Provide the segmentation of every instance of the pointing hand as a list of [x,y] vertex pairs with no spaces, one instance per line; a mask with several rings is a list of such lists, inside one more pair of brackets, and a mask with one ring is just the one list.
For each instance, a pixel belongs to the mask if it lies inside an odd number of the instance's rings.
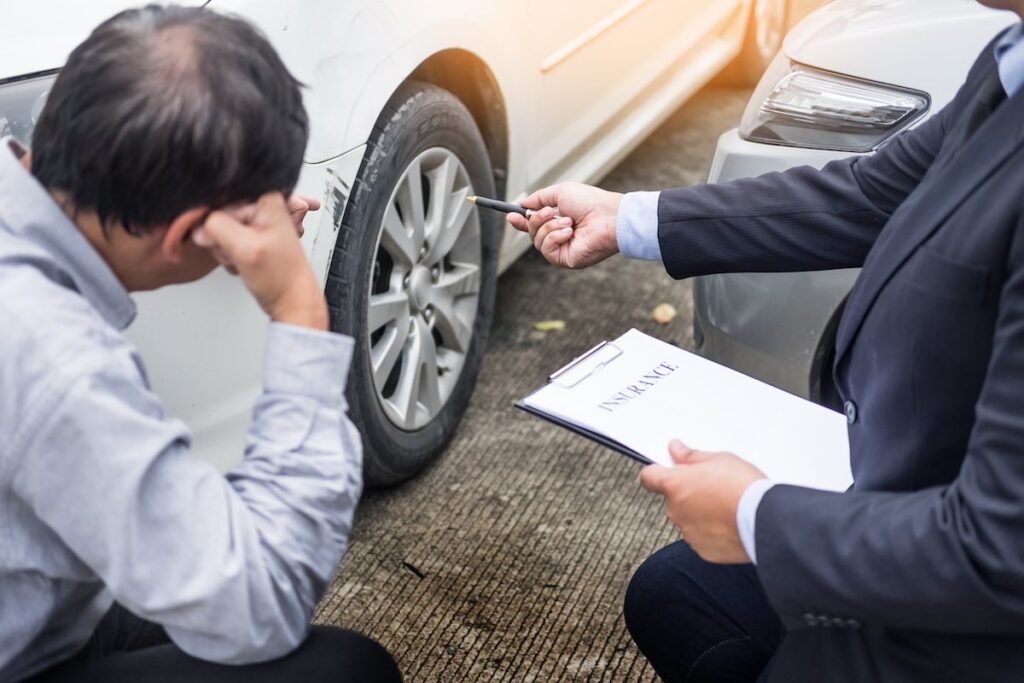
[[563,183],[540,190],[522,201],[522,206],[536,211],[530,219],[517,214],[509,214],[507,220],[518,230],[528,232],[535,246],[549,263],[568,269],[579,269],[591,266],[618,252],[615,229],[618,209],[622,195],[579,183]]

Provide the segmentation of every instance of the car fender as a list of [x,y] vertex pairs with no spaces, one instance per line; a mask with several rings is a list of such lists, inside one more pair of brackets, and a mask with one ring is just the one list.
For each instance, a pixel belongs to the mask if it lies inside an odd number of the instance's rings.
[[[981,49],[1001,30],[1019,20],[1013,12],[989,10],[976,2],[955,0],[834,0],[807,16],[786,36],[783,50],[791,60],[818,68],[870,80],[923,90],[931,95],[934,109],[940,108],[953,97]],[[928,69],[921,68],[922,55],[927,55]]]
[[447,49],[458,48],[476,55],[492,72],[503,91],[512,79],[506,67],[511,61],[502,57],[504,34],[497,29],[503,22],[484,18],[479,8],[463,0],[400,6],[397,2],[364,1],[339,3],[332,0],[299,0],[283,3],[260,0],[215,0],[210,6],[219,10],[236,12],[260,27],[266,33],[293,74],[306,85],[305,102],[312,124],[306,154],[307,163],[319,163],[342,154],[366,142],[383,107],[401,83],[430,56]]

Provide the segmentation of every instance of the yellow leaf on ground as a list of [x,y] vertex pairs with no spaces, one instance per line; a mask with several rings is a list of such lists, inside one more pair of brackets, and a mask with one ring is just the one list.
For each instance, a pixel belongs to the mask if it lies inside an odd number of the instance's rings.
[[537,331],[544,332],[555,332],[562,331],[566,328],[566,324],[564,320],[549,320],[547,321],[541,321],[534,323],[534,327]]

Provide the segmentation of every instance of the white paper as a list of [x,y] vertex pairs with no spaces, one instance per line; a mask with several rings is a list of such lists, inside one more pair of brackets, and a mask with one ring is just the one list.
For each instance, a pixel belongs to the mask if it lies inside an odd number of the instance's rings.
[[733,452],[761,469],[773,481],[836,491],[846,490],[852,482],[845,416],[651,337],[633,329],[612,343],[622,354],[603,353],[601,360],[585,359],[573,368],[573,382],[554,381],[523,400],[528,406],[603,435],[660,464],[672,465],[666,445],[675,437],[697,450]]

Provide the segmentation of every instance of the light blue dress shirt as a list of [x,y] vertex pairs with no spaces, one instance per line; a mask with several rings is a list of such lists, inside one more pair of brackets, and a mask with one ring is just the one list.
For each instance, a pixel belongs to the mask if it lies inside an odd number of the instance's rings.
[[[642,260],[662,260],[658,233],[658,212],[659,192],[635,192],[626,194],[621,201],[617,216],[616,236],[620,252],[627,257]],[[1013,97],[1024,88],[1024,24],[1017,24],[1006,32],[995,45],[995,57],[997,61],[1000,79],[1009,97]],[[737,511],[737,527],[743,546],[752,562],[756,563],[755,533],[756,513],[762,498],[775,484],[769,480],[763,479],[751,484],[742,494]]]
[[122,333],[136,313],[128,292],[60,208],[0,140],[0,387],[0,681],[20,681],[72,655],[82,647],[114,600],[138,616],[163,625],[171,640],[190,656],[233,665],[277,658],[292,650],[305,639],[312,611],[344,552],[362,483],[360,436],[345,415],[344,385],[354,345],[350,337],[274,323],[267,330],[262,393],[255,405],[242,462],[225,476],[191,454],[187,426],[167,414],[148,382],[140,355]]

